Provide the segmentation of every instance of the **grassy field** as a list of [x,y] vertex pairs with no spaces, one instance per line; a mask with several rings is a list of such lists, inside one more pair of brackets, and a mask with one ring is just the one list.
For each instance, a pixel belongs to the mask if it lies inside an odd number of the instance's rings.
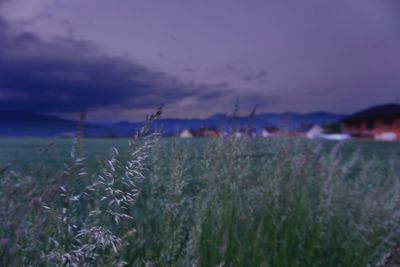
[[[0,164],[4,165],[11,164],[15,167],[46,162],[50,162],[52,166],[62,166],[65,161],[70,159],[70,153],[74,139],[66,138],[51,139],[41,138],[0,138]],[[400,143],[369,141],[346,141],[341,148],[341,153],[345,155],[350,155],[359,149],[363,158],[368,159],[375,158],[379,161],[388,162],[400,155]],[[108,156],[113,147],[117,148],[123,154],[128,155],[128,143],[129,139],[119,138],[88,138],[83,140],[83,145],[87,158],[92,161],[98,161]],[[205,147],[210,139],[198,138],[189,140],[181,139],[174,139],[173,142],[185,144],[198,151]],[[251,145],[256,157],[264,153],[263,149],[276,140],[272,139],[260,139],[252,140]],[[327,149],[331,148],[337,144],[337,142],[331,141],[321,141],[320,143]],[[159,141],[161,143],[170,143],[173,138],[164,138]]]
[[129,146],[127,139],[79,139],[74,144],[72,139],[0,139],[0,266],[278,266],[392,266],[399,242],[400,166],[397,155],[400,151],[400,144],[362,141],[353,141],[341,144],[333,142],[309,141],[301,139],[195,139],[187,140],[150,136],[137,139]]

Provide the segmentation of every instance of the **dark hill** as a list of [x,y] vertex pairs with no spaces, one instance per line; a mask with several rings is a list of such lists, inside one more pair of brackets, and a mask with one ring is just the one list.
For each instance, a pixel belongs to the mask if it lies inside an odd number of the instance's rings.
[[[72,135],[76,130],[77,122],[72,120],[62,119],[52,116],[28,113],[2,112],[0,115],[0,136],[5,137],[49,137],[67,135]],[[114,129],[105,126],[92,124],[85,124],[85,136],[108,136],[114,133]]]

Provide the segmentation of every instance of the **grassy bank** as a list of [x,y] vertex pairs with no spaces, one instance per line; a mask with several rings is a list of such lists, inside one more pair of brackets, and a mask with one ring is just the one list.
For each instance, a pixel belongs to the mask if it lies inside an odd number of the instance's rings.
[[[398,144],[361,142],[341,144],[295,139],[250,140],[244,139],[193,140],[159,139],[155,134],[143,138],[134,139],[130,145],[124,139],[108,139],[79,140],[74,144],[69,140],[57,141],[46,151],[47,140],[39,140],[43,146],[32,145],[22,153],[9,141],[1,145],[9,148],[9,154],[0,154],[3,160],[11,166],[0,171],[0,266],[275,266],[378,266],[378,261],[398,245],[399,235],[398,228],[400,192],[399,167],[395,154],[399,149]],[[108,142],[112,142],[116,149],[110,149]]]

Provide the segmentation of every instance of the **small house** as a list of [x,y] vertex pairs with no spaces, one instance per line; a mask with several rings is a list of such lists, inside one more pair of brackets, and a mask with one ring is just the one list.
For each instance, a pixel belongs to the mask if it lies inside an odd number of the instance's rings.
[[186,129],[180,133],[180,138],[193,138],[193,133],[188,129]]
[[241,128],[237,130],[235,130],[232,134],[232,136],[236,138],[240,138],[244,137],[251,138],[255,138],[257,137],[257,133],[256,133],[255,129],[251,128]]
[[304,137],[308,139],[315,139],[320,138],[323,133],[324,133],[324,129],[320,125],[316,124],[309,124],[305,125],[301,125],[297,130],[297,136],[302,137]]
[[218,132],[217,128],[213,127],[204,127],[199,129],[195,131],[194,131],[193,135],[196,137],[200,137],[217,138],[219,136],[219,132]]
[[324,133],[324,129],[319,125],[314,125],[310,127],[305,134],[306,138],[311,139],[315,139],[320,138],[323,133]]
[[276,127],[264,127],[261,132],[261,137],[266,138],[272,137],[277,135],[279,133],[279,129]]

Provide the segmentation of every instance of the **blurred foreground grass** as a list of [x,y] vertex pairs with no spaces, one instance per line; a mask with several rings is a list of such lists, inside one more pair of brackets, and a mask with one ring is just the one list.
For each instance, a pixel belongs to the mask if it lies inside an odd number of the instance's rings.
[[130,147],[127,139],[82,139],[82,147],[74,145],[71,139],[0,139],[0,227],[0,266],[265,266],[383,266],[378,261],[393,261],[399,245],[400,166],[397,155],[400,151],[400,143],[389,143],[352,141],[344,144],[296,139],[194,139],[152,138],[135,140]]

